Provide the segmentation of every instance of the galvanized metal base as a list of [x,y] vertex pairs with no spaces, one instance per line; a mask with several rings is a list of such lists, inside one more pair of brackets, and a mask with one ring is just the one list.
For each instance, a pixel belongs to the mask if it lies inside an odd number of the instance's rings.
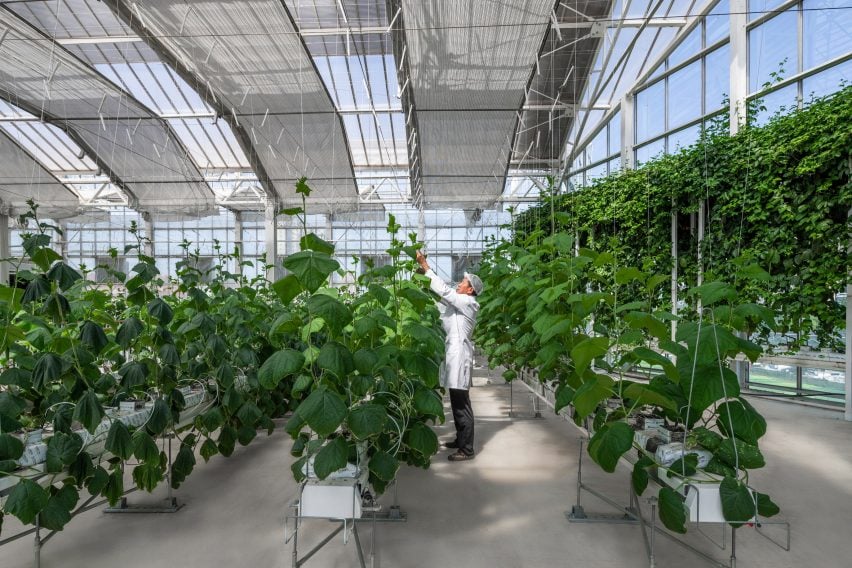
[[632,508],[628,508],[626,513],[622,514],[610,514],[602,513],[586,514],[583,507],[579,505],[574,505],[571,510],[564,513],[569,522],[578,523],[598,523],[621,524],[638,524],[639,521],[635,512]]
[[167,505],[134,505],[128,504],[126,498],[122,498],[118,506],[105,508],[102,512],[107,513],[175,513],[185,505],[178,502],[176,497],[165,498]]

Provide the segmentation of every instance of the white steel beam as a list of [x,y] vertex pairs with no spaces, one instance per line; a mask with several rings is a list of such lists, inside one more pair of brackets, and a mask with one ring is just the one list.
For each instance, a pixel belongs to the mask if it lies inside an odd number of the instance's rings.
[[312,37],[337,36],[341,35],[344,36],[354,34],[384,34],[389,33],[389,28],[381,26],[364,26],[366,27],[354,28],[347,27],[343,28],[326,28],[302,29],[298,32],[304,37]]
[[559,29],[583,29],[592,27],[596,25],[602,25],[609,28],[623,27],[628,28],[651,27],[681,27],[687,24],[686,18],[652,18],[648,19],[640,18],[630,18],[621,20],[615,19],[609,20],[596,20],[581,22],[562,22],[555,26]]
[[746,121],[746,101],[748,93],[748,78],[747,71],[748,67],[747,36],[748,12],[748,0],[730,0],[730,72],[730,122],[730,132],[733,136]]
[[[0,212],[0,259],[8,259],[11,257],[10,248],[9,215]],[[0,260],[0,284],[9,285],[10,267],[11,263],[7,260]],[[847,400],[850,398],[847,395]]]
[[86,45],[99,44],[122,43],[129,43],[142,42],[143,40],[138,36],[99,36],[85,37],[63,38],[56,39],[56,43],[64,46],[73,45]]

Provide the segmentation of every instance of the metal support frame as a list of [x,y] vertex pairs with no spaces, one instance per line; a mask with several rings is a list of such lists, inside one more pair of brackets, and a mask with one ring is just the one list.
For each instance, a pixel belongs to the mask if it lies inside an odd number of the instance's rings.
[[[540,399],[545,400],[543,395],[544,391],[544,387],[542,384],[542,393],[540,396],[522,377],[522,383],[528,388],[531,400],[532,408],[532,415],[522,415],[514,410],[514,401],[513,390],[514,381],[506,381],[509,389],[509,409],[507,413],[508,416],[515,419],[542,419],[543,416],[541,412]],[[522,374],[526,372],[523,370]]]
[[[0,548],[4,545],[30,535],[34,535],[33,550],[33,564],[34,568],[40,568],[41,564],[41,550],[44,546],[58,531],[50,530],[46,536],[41,537],[41,528],[38,515],[32,528],[22,531],[10,537],[0,540]],[[84,503],[75,509],[71,514],[72,519],[80,514],[101,506],[108,501],[105,499],[101,499],[93,503],[99,495],[94,495],[87,498]],[[122,500],[128,494],[138,490],[135,487],[123,493]]]
[[[736,568],[735,547],[736,531],[731,531],[731,555],[729,564],[723,563],[662,529],[656,523],[657,511],[657,501],[655,497],[647,498],[648,503],[651,507],[651,514],[649,518],[645,518],[642,513],[640,501],[631,484],[629,484],[628,506],[624,506],[584,483],[582,479],[582,469],[583,447],[585,439],[581,438],[579,444],[576,504],[564,514],[569,522],[582,523],[638,524],[642,531],[642,535],[650,568],[656,568],[655,545],[655,537],[657,533],[668,538],[674,542],[720,568]],[[581,503],[582,491],[586,491],[617,510],[621,514],[587,514]],[[645,530],[647,526],[651,531]]]
[[[646,518],[643,514],[639,498],[633,489],[632,483],[628,483],[628,505],[624,506],[584,483],[582,477],[583,448],[586,438],[582,437],[579,441],[578,466],[576,489],[576,501],[571,510],[564,513],[569,522],[580,523],[636,524],[640,526],[650,568],[656,568],[655,545],[655,537],[657,533],[661,535],[719,568],[736,568],[736,530],[730,530],[730,556],[727,564],[716,559],[656,525],[657,510],[657,497],[650,497],[646,499],[651,508],[651,515]],[[791,546],[791,530],[789,521],[767,521],[762,519],[753,524],[757,533],[785,551],[789,551]],[[587,513],[581,503],[581,497],[584,490],[620,512],[615,514]],[[778,542],[760,529],[765,525],[780,525],[786,528],[786,543]],[[700,522],[695,522],[696,531],[722,550],[726,549],[727,523],[720,523],[722,527],[722,542],[716,542],[700,528]],[[697,518],[701,519],[699,499]]]
[[[848,421],[852,421],[852,267],[849,267],[847,274],[847,283],[846,290],[847,294],[846,303],[846,333],[845,356],[845,409],[844,418]],[[850,239],[847,248],[847,254],[852,253],[852,239]],[[847,221],[852,217],[852,207],[847,213]]]
[[[0,259],[6,259],[11,258],[10,249],[9,215],[4,213],[0,213]],[[9,285],[10,271],[11,264],[8,260],[0,261],[0,284]]]
[[175,513],[183,507],[183,503],[178,503],[177,499],[173,494],[172,486],[171,482],[172,478],[172,439],[176,436],[172,433],[165,435],[167,441],[168,469],[166,475],[167,492],[166,505],[136,505],[128,504],[126,495],[120,499],[118,506],[105,508],[103,513]]
[[[376,535],[377,522],[407,522],[407,514],[402,511],[398,503],[398,482],[394,481],[393,503],[387,511],[381,511],[379,506],[373,505],[361,509],[369,512],[369,516],[360,518],[335,518],[301,517],[301,505],[299,500],[295,500],[290,506],[293,512],[285,517],[284,534],[285,544],[292,542],[291,549],[291,568],[298,568],[303,565],[315,554],[329,543],[334,537],[343,531],[343,544],[347,545],[349,531],[354,538],[356,550],[361,568],[366,568],[364,553],[357,527],[358,523],[369,522],[371,526],[369,563],[371,568],[375,567]],[[299,557],[298,540],[298,535],[302,522],[307,518],[318,520],[324,520],[341,524],[325,537],[303,556]],[[292,521],[293,525],[288,534],[288,527]]]
[[278,280],[281,275],[281,268],[278,264],[277,222],[276,218],[277,208],[277,201],[268,196],[264,211],[264,219],[266,254],[266,263],[272,267],[267,271],[267,280],[274,282]]

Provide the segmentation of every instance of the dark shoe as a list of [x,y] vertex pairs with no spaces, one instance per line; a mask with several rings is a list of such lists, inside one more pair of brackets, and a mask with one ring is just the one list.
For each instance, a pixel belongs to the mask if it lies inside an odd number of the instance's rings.
[[447,442],[443,443],[443,447],[451,449],[458,449],[459,447],[458,442],[456,441],[450,441],[452,442]]
[[453,462],[460,461],[466,461],[474,459],[474,454],[466,454],[462,451],[458,451],[448,456],[448,460]]

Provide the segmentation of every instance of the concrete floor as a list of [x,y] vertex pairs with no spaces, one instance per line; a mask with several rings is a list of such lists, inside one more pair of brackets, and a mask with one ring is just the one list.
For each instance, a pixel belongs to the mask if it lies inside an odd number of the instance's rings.
[[[405,468],[399,474],[399,502],[409,522],[377,524],[375,566],[398,568],[433,566],[530,568],[563,566],[604,567],[642,567],[649,566],[638,525],[568,523],[563,513],[575,503],[579,430],[546,409],[542,420],[507,417],[510,387],[514,389],[515,410],[530,413],[530,399],[523,384],[508,386],[494,373],[478,370],[471,396],[476,417],[476,460],[453,464],[445,460],[449,450],[441,450],[428,470]],[[202,462],[176,494],[185,505],[177,514],[109,515],[97,509],[81,514],[47,543],[42,551],[42,567],[130,568],[175,565],[185,567],[291,567],[290,547],[284,543],[283,522],[297,493],[290,472],[289,438],[280,430],[270,436],[261,435],[248,447],[239,447],[232,458],[214,457],[208,465]],[[781,505],[783,518],[792,522],[792,550],[786,553],[749,528],[738,530],[736,549],[738,567],[847,567],[852,565],[852,547],[849,536],[852,523],[852,426],[837,412],[754,398],[753,403],[766,417],[770,427],[762,445],[768,466],[753,473],[751,483]],[[626,501],[629,472],[621,467],[611,476],[584,459],[584,481],[620,502]],[[323,568],[358,566],[354,541],[344,546],[340,534],[305,564]],[[711,565],[664,538],[657,537],[656,560],[659,568]],[[34,567],[31,536],[0,547],[0,568]],[[305,552],[335,527],[329,521],[306,521],[300,534],[300,552]],[[686,540],[723,562],[731,551],[719,549],[692,527]],[[582,500],[587,512],[610,512],[606,505],[585,493]],[[365,522],[359,530],[369,563],[371,525]],[[1,539],[21,529],[15,519],[6,518]],[[130,502],[156,502],[163,496],[133,493]],[[451,439],[451,421],[437,429],[442,440]],[[701,527],[718,540],[718,526]],[[777,538],[783,537],[779,527],[766,527]],[[385,495],[381,501],[389,505],[392,495]]]

